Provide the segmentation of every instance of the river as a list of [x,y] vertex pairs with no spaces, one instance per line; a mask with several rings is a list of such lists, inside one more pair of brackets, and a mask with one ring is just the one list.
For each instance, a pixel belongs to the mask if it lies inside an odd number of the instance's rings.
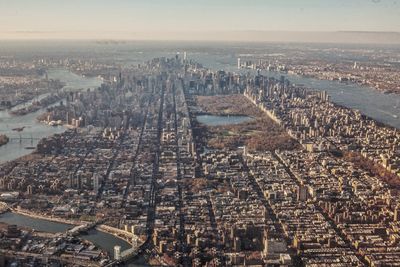
[[[23,227],[34,229],[42,232],[57,233],[64,232],[69,229],[74,227],[74,225],[67,224],[56,222],[49,221],[15,213],[7,212],[0,215],[0,222],[8,224],[14,224]],[[114,255],[113,249],[115,245],[121,246],[121,251],[131,248],[131,245],[127,242],[111,234],[110,234],[94,229],[89,231],[87,235],[81,235],[80,237],[93,243],[108,252],[112,259]],[[134,267],[142,267],[147,266],[144,259],[141,256],[132,263],[127,264],[127,266]]]
[[[279,76],[284,76],[286,78],[293,84],[303,85],[308,88],[320,91],[326,91],[331,98],[331,101],[337,104],[350,108],[359,110],[362,113],[378,121],[393,127],[400,129],[400,94],[386,94],[374,88],[363,86],[350,82],[346,83],[337,81],[323,80],[305,77],[299,75],[282,73],[270,71],[261,71],[260,73],[269,77],[281,78]],[[243,73],[251,73],[256,74],[256,70],[240,69],[239,71],[235,65],[236,58],[231,57],[224,63],[212,64],[210,61],[210,68],[215,69],[222,68],[228,71]]]
[[[40,138],[48,137],[54,134],[63,132],[67,129],[62,126],[52,127],[39,122],[35,119],[46,110],[41,108],[41,110],[21,116],[12,116],[6,111],[0,111],[0,133],[5,134],[11,139],[9,143],[0,147],[0,164],[4,162],[16,159],[33,152],[25,147],[36,146]],[[68,229],[73,227],[72,225],[49,221],[30,217],[14,213],[9,212],[0,215],[0,222],[22,226],[34,229],[41,231],[54,233],[59,232],[64,232]],[[87,78],[73,73],[65,69],[50,69],[48,72],[48,79],[58,79],[65,83],[63,90],[73,91],[96,88],[101,85],[101,79],[97,78]],[[115,245],[120,245],[123,250],[130,248],[130,244],[125,241],[110,234],[95,230],[91,230],[88,234],[80,237],[92,242],[106,251],[113,257],[113,249]],[[131,264],[128,266],[142,266],[143,259],[139,258],[139,264]],[[12,129],[25,127],[20,133]],[[29,139],[18,140],[20,137]],[[43,97],[48,94],[39,97]]]
[[[106,44],[92,41],[48,41],[44,42],[38,41],[25,42],[11,41],[0,41],[0,53],[17,57],[29,58],[33,55],[41,57],[65,58],[76,57],[84,59],[92,59],[106,63],[110,62],[123,66],[140,64],[155,57],[173,57],[179,52],[186,51],[189,60],[194,60],[213,70],[222,70],[237,72],[237,58],[246,55],[251,55],[255,60],[267,53],[282,53],[303,47],[330,48],[334,47],[350,49],[363,47],[370,49],[371,47],[358,44],[352,45],[328,44],[324,45],[318,44],[313,45],[309,44],[252,43],[220,42],[198,42],[172,41],[168,42],[146,41],[138,41],[110,43]],[[400,95],[385,94],[375,89],[354,84],[346,84],[334,81],[324,81],[287,74],[283,74],[293,83],[301,84],[317,90],[326,90],[334,102],[347,107],[358,109],[363,113],[379,121],[400,129]],[[359,61],[358,55],[353,55],[353,61]],[[267,72],[268,75],[277,76],[282,74]],[[385,49],[388,47],[380,47],[372,46],[373,49]],[[245,72],[250,70],[239,70]]]
[[[65,231],[74,227],[74,225],[67,224],[49,221],[41,219],[34,218],[19,214],[10,212],[6,212],[0,216],[0,222],[12,224],[37,230],[37,231],[53,233],[65,232]],[[88,240],[107,251],[112,258],[113,256],[113,247],[116,245],[120,245],[122,250],[128,249],[131,247],[129,243],[123,240],[112,235],[101,231],[96,230],[92,230],[86,235],[82,235],[81,238]]]
[[[386,94],[374,88],[363,86],[353,83],[345,83],[337,81],[323,80],[296,75],[276,72],[262,71],[261,74],[278,78],[282,75],[286,77],[291,83],[304,85],[305,87],[321,91],[325,90],[330,95],[333,102],[346,107],[360,110],[360,112],[378,121],[399,129],[400,129],[400,94]],[[237,70],[237,58],[240,57],[240,51],[244,49],[254,49],[255,57],[265,49],[268,49],[268,44],[264,45],[244,44],[199,44],[198,46],[191,44],[176,44],[175,49],[173,43],[169,43],[165,47],[161,48],[154,45],[145,48],[140,45],[128,47],[127,43],[118,58],[127,65],[137,63],[141,63],[140,61],[150,60],[155,55],[159,56],[164,52],[163,56],[173,57],[177,51],[181,51],[190,50],[187,54],[189,60],[192,59],[215,71],[220,70],[224,70],[228,72],[251,73],[255,74],[256,70],[241,69]]]
[[[66,128],[62,126],[55,127],[46,125],[37,121],[36,118],[46,110],[42,109],[22,116],[14,116],[9,114],[8,111],[0,111],[0,134],[6,134],[10,139],[9,143],[0,147],[0,164],[20,157],[31,153],[32,151],[25,147],[35,147],[40,139],[58,133],[65,132]],[[91,88],[95,88],[101,85],[101,79],[97,78],[86,78],[71,72],[65,69],[50,69],[48,72],[49,79],[58,79],[66,84],[63,90],[71,90],[69,91]],[[21,133],[12,129],[25,127]]]
[[361,111],[364,114],[378,121],[399,129],[400,129],[400,95],[383,93],[373,88],[363,86],[351,83],[345,83],[337,81],[321,80],[310,78],[306,78],[298,75],[284,74],[273,72],[265,72],[266,75],[277,77],[282,75],[286,77],[291,83],[304,85],[305,87],[315,89],[320,91],[325,90],[331,98],[331,101],[343,106]]

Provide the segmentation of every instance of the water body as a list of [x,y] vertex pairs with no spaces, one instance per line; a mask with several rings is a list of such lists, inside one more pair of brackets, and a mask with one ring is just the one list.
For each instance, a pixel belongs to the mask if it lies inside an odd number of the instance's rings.
[[[73,225],[55,222],[34,218],[10,212],[0,215],[0,222],[8,224],[12,224],[37,230],[42,232],[57,233],[63,232],[74,227]],[[113,256],[113,247],[117,245],[121,246],[122,251],[131,247],[131,245],[125,241],[110,234],[106,233],[94,229],[89,231],[88,235],[82,235],[81,238],[88,240],[92,242],[99,247],[107,251],[112,258]]]
[[65,85],[62,89],[62,90],[69,91],[74,91],[87,89],[91,89],[99,87],[101,85],[102,81],[100,78],[96,77],[84,77],[80,75],[78,75],[68,70],[61,68],[53,68],[55,69],[50,69],[47,71],[48,77],[49,79],[53,79],[55,80],[57,79],[65,83]]
[[[124,44],[104,46],[98,45],[93,49],[102,49],[105,54],[110,50],[109,54],[117,53],[119,62],[124,65],[138,64],[151,59],[156,56],[173,57],[179,52],[187,51],[188,59],[192,59],[215,71],[220,70],[224,70],[228,72],[257,73],[253,70],[237,70],[237,58],[242,56],[243,53],[253,55],[255,59],[269,51],[271,53],[279,53],[282,49],[282,44],[252,44],[230,43],[201,43],[195,44],[187,42],[171,42],[164,44],[153,42],[129,42]],[[305,87],[321,91],[325,90],[330,95],[333,102],[346,107],[360,110],[360,112],[376,120],[396,128],[400,129],[400,94],[386,94],[373,88],[352,83],[342,83],[337,81],[321,80],[295,75],[264,71],[262,74],[279,78],[282,74],[293,83],[298,84],[303,84]],[[333,60],[337,60],[334,55],[330,55]],[[359,48],[362,45],[356,45],[355,48]],[[359,58],[355,58],[356,62],[361,60]]]
[[[395,52],[400,50],[397,46],[385,46],[338,44],[296,44],[262,43],[218,42],[196,42],[174,41],[168,42],[146,41],[137,41],[113,43],[103,43],[86,41],[53,41],[49,42],[31,41],[28,46],[26,42],[8,41],[0,41],[0,54],[11,56],[25,58],[49,57],[63,59],[69,57],[78,57],[84,60],[94,59],[105,63],[110,62],[126,66],[137,65],[156,57],[172,57],[187,50],[188,60],[192,59],[213,70],[221,70],[237,72],[237,57],[250,56],[256,60],[264,55],[281,54],[306,47],[312,48],[316,51],[326,51],[327,48],[350,49],[366,48],[375,50],[388,49]],[[326,90],[334,102],[350,108],[358,109],[364,114],[394,127],[400,128],[400,95],[387,95],[374,89],[353,84],[345,84],[333,81],[323,81],[292,75],[284,75],[294,83],[298,83],[317,90]],[[328,57],[332,60],[339,60],[341,56],[335,53],[318,52],[321,56]],[[346,59],[361,62],[367,59],[354,54],[346,54]],[[280,77],[280,73],[267,73],[270,75]],[[239,70],[245,72],[250,70]]]
[[[363,86],[353,83],[345,83],[337,81],[323,80],[305,77],[299,75],[282,73],[269,71],[261,71],[260,73],[269,77],[274,77],[279,79],[282,75],[286,78],[293,84],[303,85],[308,88],[320,91],[327,91],[328,94],[333,102],[346,107],[359,110],[362,113],[378,121],[393,127],[400,129],[400,94],[386,94],[374,88]],[[211,64],[207,65],[214,70],[221,69],[232,72],[257,74],[255,70],[242,69],[238,70],[236,66],[237,62],[237,56],[227,54],[226,56],[215,59],[215,62],[207,61]],[[205,57],[209,60],[209,57]]]
[[[21,116],[15,116],[11,115],[6,111],[0,111],[0,134],[5,134],[11,139],[9,143],[0,147],[0,164],[5,162],[10,161],[31,153],[31,150],[26,149],[26,147],[36,147],[39,139],[47,137],[57,133],[62,133],[67,129],[62,126],[55,127],[46,125],[37,121],[36,118],[46,110],[41,108],[41,110]],[[51,79],[58,79],[66,84],[63,90],[80,90],[90,88],[96,88],[101,85],[102,81],[98,78],[86,78],[75,74],[65,69],[53,69],[48,71],[48,77]],[[20,132],[15,131],[12,129],[21,128],[26,127]],[[23,140],[19,138],[27,138]]]
[[[396,94],[386,94],[372,88],[350,83],[343,83],[338,81],[320,80],[311,78],[307,78],[296,75],[286,74],[282,75],[295,84],[303,84],[305,87],[315,89],[321,91],[325,90],[331,98],[331,101],[346,107],[359,110],[362,113],[376,120],[399,129],[400,129],[400,95]],[[279,78],[282,74],[281,74],[274,72],[265,72],[266,75],[273,76]]]
[[50,95],[50,93],[46,93],[41,95],[40,95],[31,100],[28,101],[17,105],[11,108],[12,111],[18,110],[22,108],[24,108],[28,106],[33,105],[31,104],[35,101],[39,101]]
[[196,118],[199,122],[208,126],[221,126],[234,124],[238,124],[249,121],[253,120],[253,118],[246,116],[226,116],[206,115],[200,115],[196,117]]
[[[41,108],[41,110],[21,116],[12,116],[6,111],[0,111],[0,133],[5,134],[11,139],[9,143],[0,147],[0,164],[7,161],[10,161],[31,153],[26,147],[36,146],[39,140],[57,133],[65,132],[66,128],[62,126],[53,127],[38,122],[36,118],[46,110]],[[54,233],[63,232],[73,227],[72,225],[44,220],[9,212],[4,214],[0,215],[0,221],[9,224],[14,224],[46,232]],[[102,82],[100,78],[87,78],[73,73],[65,69],[52,69],[48,71],[48,79],[58,79],[66,84],[63,88],[63,90],[73,91],[91,89],[99,87]],[[122,250],[130,248],[130,244],[123,240],[112,235],[93,229],[86,235],[80,237],[92,242],[109,253],[112,258],[114,245],[120,245]],[[134,263],[127,265],[134,267],[144,266],[144,259],[139,258],[138,263]],[[11,129],[26,127],[20,133]],[[39,99],[45,97],[47,94],[39,96]],[[20,137],[29,139],[23,140],[18,140]]]

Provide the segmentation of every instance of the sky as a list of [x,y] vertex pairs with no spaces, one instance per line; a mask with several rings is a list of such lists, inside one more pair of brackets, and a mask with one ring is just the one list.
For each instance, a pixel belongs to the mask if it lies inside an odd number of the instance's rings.
[[400,0],[140,0],[0,0],[0,39],[25,38],[79,38],[88,39],[92,38],[143,39],[174,39],[195,37],[200,38],[217,38],[220,33],[224,37],[236,32],[316,32],[351,31],[400,32]]

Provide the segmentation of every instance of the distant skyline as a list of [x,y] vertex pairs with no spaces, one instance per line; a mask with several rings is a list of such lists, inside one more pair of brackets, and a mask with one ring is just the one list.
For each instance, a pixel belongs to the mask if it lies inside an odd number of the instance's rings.
[[[136,0],[0,0],[0,39],[108,39],[183,40],[231,40],[244,41],[255,36],[257,40],[294,40],[305,41],[313,33],[315,41],[327,39],[312,32],[356,31],[361,32],[400,32],[400,0],[241,0]],[[294,38],[290,38],[293,32],[303,33]]]

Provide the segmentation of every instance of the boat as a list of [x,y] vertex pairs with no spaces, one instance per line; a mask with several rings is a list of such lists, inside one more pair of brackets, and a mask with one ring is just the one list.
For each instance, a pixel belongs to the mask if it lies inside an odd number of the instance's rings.
[[22,127],[13,128],[12,131],[22,132],[24,129],[25,128],[27,127],[24,126]]

